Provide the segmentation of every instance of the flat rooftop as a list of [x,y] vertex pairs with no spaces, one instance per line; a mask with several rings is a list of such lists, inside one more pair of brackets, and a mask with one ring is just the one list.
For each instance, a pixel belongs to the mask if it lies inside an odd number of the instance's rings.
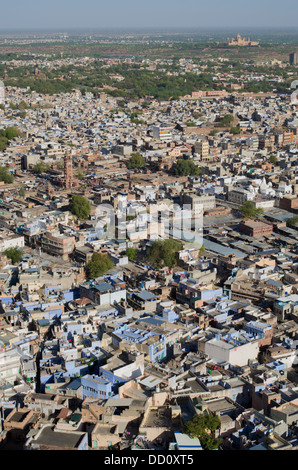
[[222,399],[206,401],[205,402],[208,407],[208,411],[209,410],[213,413],[219,412],[222,411],[227,411],[234,410],[236,407],[225,398],[222,398]]
[[8,420],[11,422],[16,422],[20,423],[24,421],[24,420],[27,416],[30,411],[25,411],[27,412],[17,412],[13,414],[13,416]]
[[77,448],[85,434],[86,433],[81,433],[65,432],[55,431],[52,426],[47,426],[42,429],[40,434],[33,442],[38,445],[47,447],[68,448]]
[[171,414],[171,410],[170,408],[160,407],[161,408],[153,409],[149,410],[149,411],[143,423],[144,428],[145,427],[168,427],[171,425],[172,419]]
[[269,225],[271,224],[260,221],[254,220],[246,220],[241,222],[243,223],[242,224],[246,226],[253,227],[251,228],[266,227],[271,226]]

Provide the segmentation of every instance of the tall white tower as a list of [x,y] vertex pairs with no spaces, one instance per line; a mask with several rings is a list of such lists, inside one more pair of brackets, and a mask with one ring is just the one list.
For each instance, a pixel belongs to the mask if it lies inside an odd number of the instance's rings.
[[5,104],[5,87],[3,82],[1,80],[0,82],[0,104]]

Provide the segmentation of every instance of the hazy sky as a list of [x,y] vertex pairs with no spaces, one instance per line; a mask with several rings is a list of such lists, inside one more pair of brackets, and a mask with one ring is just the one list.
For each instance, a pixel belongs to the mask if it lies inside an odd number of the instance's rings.
[[6,1],[1,6],[0,31],[11,29],[34,29],[109,28],[175,28],[197,28],[204,27],[208,28],[231,27],[235,28],[248,27],[278,27],[282,28],[291,27],[298,27],[298,0],[177,0],[59,0],[15,0],[11,3]]

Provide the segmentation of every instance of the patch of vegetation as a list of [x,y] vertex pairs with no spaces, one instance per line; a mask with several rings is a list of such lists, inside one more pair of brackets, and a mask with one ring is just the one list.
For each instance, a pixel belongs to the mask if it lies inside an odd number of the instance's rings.
[[201,169],[197,166],[195,164],[192,159],[185,159],[181,158],[176,161],[176,163],[174,167],[174,174],[177,176],[197,176],[201,174]]
[[12,247],[10,248],[9,248],[4,251],[4,255],[9,259],[10,259],[13,264],[21,262],[23,258],[23,251],[18,247]]
[[248,201],[246,201],[241,207],[240,212],[241,210],[241,215],[246,219],[252,218],[256,218],[264,214],[264,212],[262,208],[256,208],[253,203],[254,202]]
[[4,182],[6,184],[10,184],[14,181],[14,177],[13,176],[5,166],[0,166],[0,181]]
[[74,215],[79,219],[84,220],[88,218],[91,212],[91,205],[87,198],[84,197],[80,195],[72,195],[71,198],[69,205],[69,209],[73,215]]
[[146,163],[146,161],[145,159],[140,153],[136,152],[137,153],[132,153],[130,158],[128,161],[127,165],[128,169],[140,169],[144,167]]
[[221,438],[215,437],[216,430],[220,427],[220,419],[217,415],[209,414],[195,414],[192,419],[186,422],[184,432],[192,438],[199,438],[202,446],[204,450],[211,450],[218,449],[221,442]]
[[93,253],[91,260],[87,263],[86,267],[86,271],[87,277],[89,280],[98,277],[102,276],[108,272],[109,270],[113,268],[114,264],[111,259],[107,254],[95,253]]
[[177,265],[177,256],[178,252],[182,249],[182,243],[178,241],[171,239],[167,239],[165,240],[160,240],[154,241],[149,250],[149,254],[148,258],[151,265],[158,269],[164,266],[171,268]]

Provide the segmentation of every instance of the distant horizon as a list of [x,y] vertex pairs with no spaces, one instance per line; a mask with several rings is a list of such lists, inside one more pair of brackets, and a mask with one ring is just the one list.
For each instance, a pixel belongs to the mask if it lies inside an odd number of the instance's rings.
[[140,0],[113,0],[113,2],[105,2],[101,0],[86,0],[82,2],[77,0],[27,0],[15,0],[12,7],[6,2],[1,7],[0,32],[19,31],[84,30],[150,30],[155,29],[170,30],[177,29],[181,30],[190,29],[210,30],[221,29],[279,29],[297,28],[298,6],[297,0],[261,0],[250,0],[250,2],[240,2],[236,0],[212,0],[208,2],[201,0],[186,0],[182,3],[178,0],[153,0],[149,2]]
[[180,27],[182,26],[150,26],[136,27],[132,26],[120,27],[115,26],[105,27],[97,26],[99,27],[73,27],[69,26],[36,28],[30,27],[32,28],[9,28],[0,30],[0,36],[5,33],[16,32],[28,32],[26,33],[35,32],[43,33],[54,32],[58,32],[62,33],[68,31],[91,32],[89,31],[99,32],[103,31],[108,32],[122,31],[125,32],[136,31],[140,32],[144,31],[153,32],[201,32],[199,31],[208,32],[240,31],[255,31],[259,32],[264,31],[287,32],[289,31],[298,33],[298,26],[287,26],[283,27],[277,26],[234,26],[212,26],[208,27],[204,26]]

